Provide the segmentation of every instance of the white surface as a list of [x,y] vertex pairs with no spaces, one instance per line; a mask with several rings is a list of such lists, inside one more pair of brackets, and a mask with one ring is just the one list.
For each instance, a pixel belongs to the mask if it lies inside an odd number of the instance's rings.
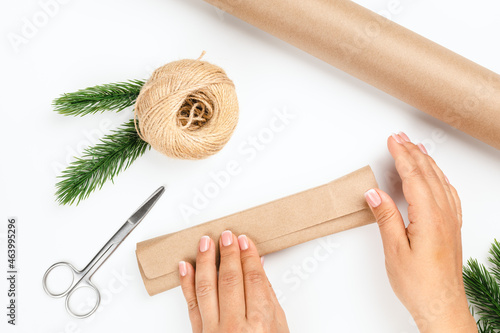
[[[42,10],[38,1],[4,1],[0,12],[2,53],[0,61],[3,116],[1,174],[1,266],[4,271],[6,216],[17,215],[20,225],[19,325],[8,332],[186,332],[190,331],[186,308],[179,287],[151,298],[145,293],[134,256],[135,242],[200,223],[327,182],[369,163],[375,171],[381,187],[397,197],[404,211],[404,204],[392,179],[393,163],[386,149],[386,137],[393,131],[405,130],[414,141],[423,141],[462,196],[464,212],[463,242],[464,258],[476,257],[484,261],[491,241],[500,231],[499,191],[500,185],[500,152],[349,76],[291,46],[198,0],[94,1],[67,1],[16,53],[8,39],[8,33],[20,34],[25,18],[30,20]],[[92,85],[135,78],[146,78],[154,68],[173,60],[198,57],[203,49],[208,52],[204,59],[222,66],[235,82],[241,106],[241,119],[233,138],[222,152],[205,161],[174,161],[151,150],[111,183],[77,207],[59,207],[54,200],[54,186],[61,164],[92,141],[129,118],[132,111],[75,118],[59,116],[51,110],[51,100],[58,95]],[[265,268],[281,299],[292,332],[417,332],[407,312],[394,295],[386,278],[382,248],[376,224],[325,238],[335,245],[327,259],[315,265],[314,252],[321,242],[315,241],[267,256]],[[500,3],[489,1],[401,0],[401,11],[391,19],[495,71],[500,72],[498,37]],[[63,301],[47,297],[40,286],[44,270],[55,261],[68,260],[78,267],[84,266],[138,204],[162,183],[169,188],[157,206],[94,277],[94,282],[105,293],[101,310],[88,320],[74,320],[65,313]],[[240,162],[241,172],[189,221],[183,220],[179,207],[192,204],[195,193],[211,181],[210,172],[222,171],[231,159]],[[286,109],[296,117],[251,159],[249,153],[241,153],[238,147],[267,127],[276,110]],[[359,1],[376,12],[389,8],[391,0]],[[302,279],[292,278],[291,268],[303,264],[312,272]],[[6,300],[4,277],[0,284],[2,310]],[[1,331],[5,333],[5,314],[1,309]],[[127,279],[117,280],[115,274],[127,274]]]

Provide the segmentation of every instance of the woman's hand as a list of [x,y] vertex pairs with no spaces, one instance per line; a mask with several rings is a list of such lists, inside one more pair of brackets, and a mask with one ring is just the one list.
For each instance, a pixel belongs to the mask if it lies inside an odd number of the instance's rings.
[[196,263],[196,272],[191,264],[181,261],[179,267],[181,285],[188,307],[193,333],[239,333],[243,332],[256,333],[262,332],[277,333],[289,332],[285,315],[265,274],[261,261],[254,243],[244,235],[237,237],[229,231],[224,231],[219,239],[220,257],[219,275],[217,277],[215,243],[207,236],[201,237]]
[[391,136],[388,140],[388,148],[395,161],[396,168],[402,180],[403,192],[408,203],[408,212],[409,224],[407,228],[397,207],[391,198],[378,188],[367,191],[365,197],[377,220],[382,238],[384,249],[387,273],[394,292],[412,315],[421,332],[457,333],[462,332],[478,332],[475,322],[468,309],[462,277],[462,257],[461,234],[462,217],[460,200],[456,190],[448,181],[446,177],[426,151],[424,145],[414,145],[404,133]]

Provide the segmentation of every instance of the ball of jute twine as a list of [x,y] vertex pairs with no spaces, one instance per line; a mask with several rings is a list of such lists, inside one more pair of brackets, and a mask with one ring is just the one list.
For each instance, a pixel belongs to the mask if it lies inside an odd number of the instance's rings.
[[186,59],[169,63],[155,70],[140,92],[135,105],[135,123],[139,136],[156,150],[168,156],[183,159],[203,159],[220,151],[229,140],[237,124],[238,118],[238,103],[234,85],[221,67],[200,60],[204,53],[196,60]]

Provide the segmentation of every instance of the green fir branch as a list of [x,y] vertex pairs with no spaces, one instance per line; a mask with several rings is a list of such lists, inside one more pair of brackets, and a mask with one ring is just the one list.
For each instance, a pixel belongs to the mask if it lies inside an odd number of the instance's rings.
[[63,178],[56,185],[57,190],[56,193],[57,201],[62,205],[77,203],[86,198],[96,189],[101,189],[103,185],[107,180],[111,180],[122,171],[128,168],[134,160],[145,153],[146,150],[150,148],[149,144],[141,139],[137,133],[134,124],[134,120],[132,119],[120,127],[103,137],[99,143],[85,150],[82,157],[75,160],[64,170],[59,178]]
[[119,112],[134,104],[145,81],[141,80],[128,80],[130,81],[99,85],[79,90],[75,92],[64,94],[53,101],[54,110],[59,113],[68,116],[81,116],[108,111],[112,111]]
[[489,325],[489,322],[485,320],[480,320],[477,322],[478,332],[479,333],[496,333],[496,331],[490,323]]
[[[487,320],[480,318],[476,323],[478,331],[478,333],[496,333],[495,329],[491,326]],[[472,316],[475,316],[474,306],[469,306]]]
[[491,256],[487,260],[492,264],[491,271],[492,273],[495,277],[498,283],[500,283],[500,243],[495,239],[489,252]]
[[[493,273],[475,259],[469,259],[463,270],[463,278],[465,286],[465,290],[468,297],[469,301],[474,307],[480,318],[478,322],[478,328],[484,329],[484,332],[494,332],[500,329],[500,287]],[[499,244],[495,242],[492,249],[494,256],[498,254],[494,248]],[[484,326],[479,327],[480,324]]]

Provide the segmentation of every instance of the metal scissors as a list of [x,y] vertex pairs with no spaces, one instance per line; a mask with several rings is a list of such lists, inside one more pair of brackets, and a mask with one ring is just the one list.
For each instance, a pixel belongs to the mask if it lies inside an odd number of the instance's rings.
[[[128,219],[123,225],[88,264],[83,270],[79,271],[71,264],[67,262],[58,262],[48,268],[43,277],[43,288],[48,295],[55,298],[60,298],[66,296],[65,306],[69,314],[77,318],[86,318],[93,314],[99,306],[101,298],[98,288],[91,282],[91,277],[100,267],[113,253],[124,240],[144,218],[160,197],[164,191],[163,185],[153,193]],[[75,312],[70,306],[69,300],[75,291],[84,287],[92,289],[96,295],[96,304],[89,312],[81,314]],[[51,292],[47,284],[47,278],[54,269],[62,266],[67,267],[72,273],[72,280],[69,286],[64,292],[58,293]]]

